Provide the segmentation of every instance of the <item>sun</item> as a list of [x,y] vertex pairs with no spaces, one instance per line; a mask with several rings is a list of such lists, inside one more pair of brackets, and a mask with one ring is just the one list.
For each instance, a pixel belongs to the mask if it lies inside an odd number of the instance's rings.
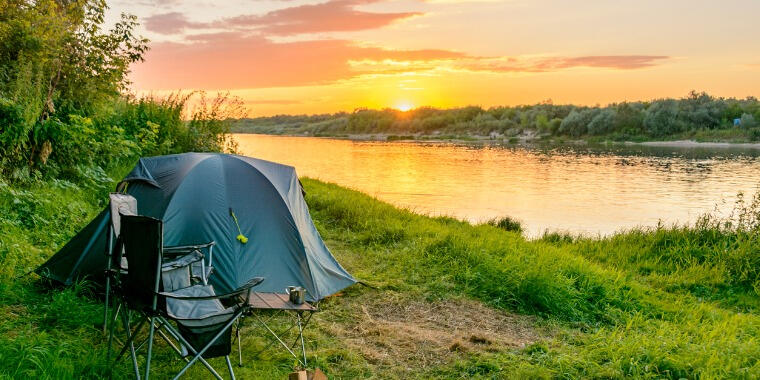
[[395,108],[403,112],[406,112],[414,108],[414,105],[408,102],[400,102],[396,104],[394,108]]

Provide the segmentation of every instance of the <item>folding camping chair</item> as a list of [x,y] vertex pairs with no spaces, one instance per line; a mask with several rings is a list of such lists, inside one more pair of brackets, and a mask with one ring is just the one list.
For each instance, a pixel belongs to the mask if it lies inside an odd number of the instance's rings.
[[[199,360],[218,380],[222,378],[205,359],[224,356],[230,375],[234,380],[234,374],[230,360],[232,327],[250,307],[249,301],[251,288],[264,281],[259,277],[253,278],[245,285],[230,293],[217,295],[212,286],[203,283],[180,288],[184,284],[190,284],[189,270],[185,271],[181,268],[193,266],[190,259],[175,261],[177,272],[173,272],[169,281],[164,280],[166,273],[163,261],[163,248],[162,244],[163,224],[160,220],[142,216],[122,216],[122,237],[124,245],[124,252],[130,260],[130,269],[124,273],[120,272],[119,291],[126,306],[142,314],[142,318],[134,330],[130,330],[128,313],[123,318],[127,327],[127,340],[117,358],[117,362],[129,349],[136,378],[140,378],[136,352],[147,341],[147,349],[144,379],[149,379],[154,335],[157,331],[181,357],[193,356],[174,378],[178,378]],[[135,339],[147,321],[149,325],[149,337],[135,349]],[[173,345],[163,331],[180,343],[181,349]],[[232,306],[226,307],[221,303],[221,299],[232,300]],[[177,324],[176,328],[168,321],[173,321]]]
[[[104,304],[103,333],[107,332],[108,325],[112,282],[116,277],[117,271],[125,274],[128,269],[128,260],[123,253],[123,245],[121,239],[121,215],[137,215],[137,200],[131,195],[120,193],[109,193],[111,217],[107,230],[106,253],[107,258],[105,300]],[[207,285],[209,276],[213,273],[213,249],[216,243],[213,241],[203,244],[164,247],[164,255],[176,258],[189,256],[195,258],[190,268],[191,280]],[[169,263],[166,269],[170,270],[177,265]],[[114,321],[118,316],[118,308],[113,317]],[[208,251],[207,255],[202,254],[203,250]],[[201,254],[201,259],[197,260],[198,254]],[[203,259],[208,258],[208,263]]]

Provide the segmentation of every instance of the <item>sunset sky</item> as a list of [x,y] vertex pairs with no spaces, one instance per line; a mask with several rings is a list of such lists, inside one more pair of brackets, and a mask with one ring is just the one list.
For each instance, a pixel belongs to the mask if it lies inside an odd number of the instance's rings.
[[759,0],[689,1],[514,0],[494,1],[447,0],[224,0],[111,0],[109,18],[112,23],[121,11],[137,15],[142,22],[141,33],[152,41],[145,62],[132,67],[133,90],[139,94],[198,89],[229,91],[245,100],[252,116],[350,111],[358,107],[479,106],[528,104],[550,99],[555,103],[598,104],[621,101],[684,96],[692,89],[720,96],[760,96],[760,32],[757,27]]

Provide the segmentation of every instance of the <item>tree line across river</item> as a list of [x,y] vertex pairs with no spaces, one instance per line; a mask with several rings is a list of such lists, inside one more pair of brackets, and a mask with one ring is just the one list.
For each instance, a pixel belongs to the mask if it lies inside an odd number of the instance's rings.
[[389,108],[378,110],[362,108],[349,113],[345,112],[315,115],[282,115],[243,119],[232,131],[277,134],[304,134],[320,136],[336,136],[354,134],[389,134],[419,136],[469,136],[512,137],[527,134],[543,137],[563,137],[575,139],[642,140],[691,138],[699,140],[742,142],[760,140],[760,101],[753,96],[743,99],[714,97],[706,93],[692,91],[685,97],[678,99],[667,98],[648,101],[626,102],[597,106],[558,105],[548,101],[533,105],[491,107],[486,109],[476,106],[448,109],[423,107],[404,112]]

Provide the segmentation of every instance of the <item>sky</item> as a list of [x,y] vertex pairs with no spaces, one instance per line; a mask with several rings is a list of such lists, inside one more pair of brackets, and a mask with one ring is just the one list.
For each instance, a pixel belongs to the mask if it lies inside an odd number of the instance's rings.
[[532,104],[549,100],[557,104],[595,104],[685,96],[691,89],[725,97],[760,96],[760,40],[756,24],[760,1],[752,0],[657,0],[303,0],[113,0],[107,18],[111,24],[124,12],[137,15],[141,22],[139,33],[152,40],[144,61],[131,67],[132,92],[159,96],[179,90],[227,91],[245,101],[250,116],[327,113],[365,108],[456,107]]

